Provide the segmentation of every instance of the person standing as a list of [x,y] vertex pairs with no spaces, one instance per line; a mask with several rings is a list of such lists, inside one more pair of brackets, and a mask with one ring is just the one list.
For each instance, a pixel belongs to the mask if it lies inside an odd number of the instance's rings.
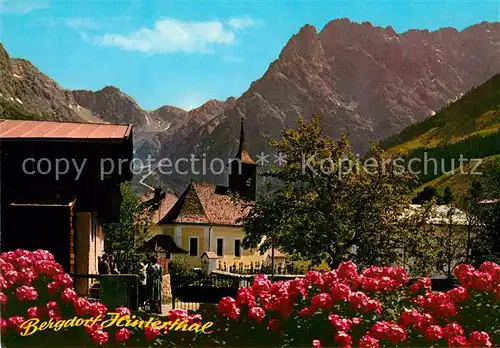
[[144,307],[147,299],[147,266],[142,262],[140,263],[139,278],[139,295],[140,307]]
[[113,274],[120,274],[117,268],[113,254],[109,256],[109,261],[110,273]]
[[151,262],[147,270],[147,279],[149,294],[150,310],[155,313],[161,314],[162,310],[161,308],[162,304],[162,283],[163,269],[158,263],[157,257],[153,255],[151,258]]
[[99,262],[98,265],[98,269],[99,275],[104,275],[111,274],[110,267],[108,260],[108,256],[107,254],[103,254],[102,258],[98,258]]

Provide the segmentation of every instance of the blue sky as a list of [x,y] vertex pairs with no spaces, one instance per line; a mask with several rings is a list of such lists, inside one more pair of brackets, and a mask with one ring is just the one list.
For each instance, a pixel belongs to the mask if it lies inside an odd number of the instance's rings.
[[165,1],[137,0],[133,1],[79,0],[0,0],[0,39],[12,57],[26,58],[65,88],[98,90],[107,85],[114,85],[133,97],[144,109],[154,109],[166,104],[187,108],[199,106],[209,99],[224,99],[230,96],[240,96],[252,82],[262,76],[272,61],[276,59],[289,38],[305,24],[312,24],[320,31],[329,20],[346,17],[355,22],[370,21],[373,25],[391,26],[399,33],[411,28],[435,30],[441,27],[454,27],[460,30],[470,25],[484,21],[498,21],[500,16],[500,4],[497,0],[479,1],[312,1],[232,1],[228,0],[210,1]]

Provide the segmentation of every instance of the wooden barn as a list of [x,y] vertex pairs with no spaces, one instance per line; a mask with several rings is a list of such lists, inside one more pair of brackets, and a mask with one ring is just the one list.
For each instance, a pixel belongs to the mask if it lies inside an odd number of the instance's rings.
[[[132,179],[131,163],[133,154],[132,125],[70,123],[14,120],[0,120],[0,206],[1,252],[20,248],[29,250],[48,249],[69,274],[97,274],[97,257],[103,254],[104,240],[102,223],[119,221],[121,199],[120,184]],[[78,292],[86,292],[89,280],[82,279],[75,284]]]

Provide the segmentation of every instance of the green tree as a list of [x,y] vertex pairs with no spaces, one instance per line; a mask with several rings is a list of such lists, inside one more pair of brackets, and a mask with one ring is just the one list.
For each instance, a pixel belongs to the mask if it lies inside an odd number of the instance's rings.
[[480,228],[476,236],[472,247],[473,261],[476,265],[486,261],[500,262],[500,202],[497,201],[500,199],[500,167],[496,167],[484,177],[481,184],[483,188],[481,198],[484,203],[480,203],[479,224]]
[[453,194],[452,190],[450,186],[446,186],[445,190],[444,188],[443,199],[443,204],[451,204],[453,200]]
[[280,167],[273,167],[265,176],[274,179],[275,185],[267,187],[264,194],[258,198],[247,216],[242,219],[246,234],[242,246],[249,248],[259,247],[263,252],[273,244],[287,253],[294,254],[318,264],[326,258],[332,268],[344,260],[351,259],[363,265],[374,264],[387,265],[397,261],[403,226],[401,217],[409,206],[411,177],[406,174],[394,159],[390,158],[377,146],[373,146],[370,159],[361,160],[352,153],[346,136],[335,142],[323,134],[319,116],[315,116],[310,123],[299,117],[297,129],[287,129],[281,132],[282,140],[271,142],[271,146],[286,157],[286,163]]
[[436,197],[428,201],[424,202],[421,206],[414,206],[405,214],[400,222],[402,226],[399,238],[399,255],[398,264],[401,264],[413,276],[420,276],[432,274],[437,263],[440,249],[436,226],[430,222],[431,218],[436,215]]
[[147,227],[150,226],[151,216],[154,206],[141,202],[140,198],[134,193],[131,184],[121,184],[122,203],[120,209],[120,222],[104,224],[104,240],[105,252],[114,256],[118,268],[121,273],[135,274],[138,270],[139,262],[145,258],[144,253],[137,252],[136,249],[144,242],[147,235]]
[[458,196],[457,201],[458,206],[463,210],[465,215],[467,232],[466,243],[466,253],[465,262],[468,264],[472,262],[471,255],[474,243],[474,239],[477,238],[478,234],[482,228],[481,218],[483,207],[481,203],[483,195],[483,187],[481,181],[473,181],[465,193]]
[[467,245],[467,228],[463,224],[465,218],[457,207],[455,201],[451,200],[448,205],[446,213],[438,217],[441,219],[441,227],[438,231],[438,238],[441,249],[441,256],[440,261],[443,261],[446,268],[446,274],[448,278],[452,278],[452,272],[455,266],[466,261]]

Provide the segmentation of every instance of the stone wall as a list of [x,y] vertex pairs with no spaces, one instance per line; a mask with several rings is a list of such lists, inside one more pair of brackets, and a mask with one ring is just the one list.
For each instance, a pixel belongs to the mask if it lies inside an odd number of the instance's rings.
[[170,278],[170,274],[165,274],[162,279],[163,293],[163,303],[170,303],[172,296],[171,285]]

